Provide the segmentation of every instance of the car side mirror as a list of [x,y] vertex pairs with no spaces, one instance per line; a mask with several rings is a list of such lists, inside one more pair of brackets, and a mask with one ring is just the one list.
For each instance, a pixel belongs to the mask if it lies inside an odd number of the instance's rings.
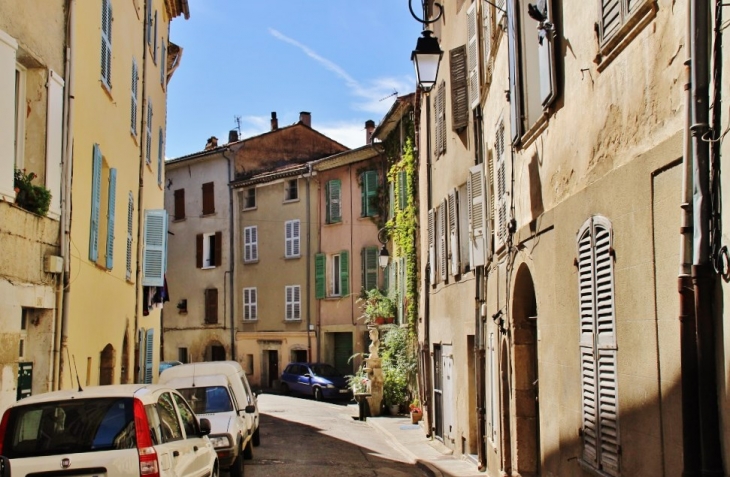
[[11,476],[10,469],[10,464],[9,459],[3,456],[0,456],[0,477],[9,477]]
[[244,410],[246,413],[251,414],[255,413],[256,411],[256,407],[253,405],[247,405]]
[[304,377],[311,378],[311,374],[310,373],[306,373],[305,372]]
[[210,421],[206,418],[201,418],[199,422],[200,432],[200,437],[205,436],[210,434],[211,432],[211,426]]

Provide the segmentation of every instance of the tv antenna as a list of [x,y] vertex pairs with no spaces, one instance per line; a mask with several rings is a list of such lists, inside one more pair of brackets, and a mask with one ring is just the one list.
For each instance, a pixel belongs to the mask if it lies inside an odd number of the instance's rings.
[[391,97],[396,96],[397,96],[398,92],[394,89],[393,93],[379,100],[381,102]]
[[241,135],[241,116],[239,115],[235,115],[234,118],[235,124],[236,122],[236,127],[238,131],[239,139]]

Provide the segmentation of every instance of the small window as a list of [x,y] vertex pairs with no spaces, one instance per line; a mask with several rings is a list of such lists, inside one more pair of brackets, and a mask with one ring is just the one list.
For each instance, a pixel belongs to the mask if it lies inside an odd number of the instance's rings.
[[214,182],[209,182],[202,185],[202,215],[209,215],[215,213],[214,192]]
[[257,306],[257,287],[253,287],[249,288],[243,288],[243,303],[244,307],[243,320],[246,321],[253,321],[258,319]]
[[256,207],[256,191],[255,187],[250,187],[252,188],[245,189],[243,193],[243,209],[251,209]]
[[181,220],[185,218],[185,189],[178,189],[174,191],[174,220]]
[[184,364],[189,362],[188,353],[188,348],[184,347],[180,348],[178,348],[178,360]]
[[331,296],[341,296],[341,276],[340,272],[341,268],[341,258],[339,254],[332,256],[332,291]]
[[258,239],[257,226],[250,226],[244,228],[244,262],[254,262],[258,261]]
[[300,219],[287,221],[285,223],[285,258],[296,258],[300,256]]
[[285,320],[288,321],[301,320],[301,312],[300,289],[299,285],[285,286]]
[[292,201],[298,199],[298,179],[293,179],[286,182],[285,191],[285,201]]
[[197,234],[196,255],[197,268],[203,268],[203,269],[216,267],[221,265],[222,253],[222,232],[214,232],[216,233]]

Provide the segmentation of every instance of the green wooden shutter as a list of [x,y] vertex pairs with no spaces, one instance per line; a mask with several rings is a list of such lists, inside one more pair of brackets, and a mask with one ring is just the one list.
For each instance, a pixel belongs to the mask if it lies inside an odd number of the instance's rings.
[[326,295],[326,256],[323,254],[315,254],[315,299],[324,299]]
[[399,208],[403,211],[407,206],[407,200],[408,196],[407,187],[407,175],[406,171],[400,171],[397,176],[398,180],[398,196]]
[[325,209],[326,221],[324,221],[328,224],[332,222],[331,218],[330,209],[330,182],[328,181],[325,185]]
[[342,251],[340,254],[340,269],[341,291],[341,296],[345,297],[349,295],[350,291],[349,266],[349,251]]
[[90,224],[90,233],[89,256],[89,260],[96,262],[98,258],[99,224],[100,212],[101,188],[102,162],[102,155],[98,144],[93,144],[92,182],[91,213]]
[[367,171],[363,173],[361,195],[361,215],[364,217],[369,217],[375,215],[376,209],[374,202],[377,193],[378,179],[376,171]]
[[146,333],[145,349],[144,366],[144,383],[151,384],[153,378],[152,374],[153,368],[153,361],[154,339],[154,329],[149,329]]
[[115,214],[116,180],[117,172],[116,168],[111,168],[109,176],[108,205],[107,218],[107,232],[106,255],[106,268],[111,270],[113,266],[114,236],[115,220]]
[[365,290],[369,290],[377,288],[378,266],[378,256],[379,252],[377,247],[366,247],[362,249],[361,257],[362,255],[362,285]]
[[341,213],[341,181],[338,179],[328,181],[327,186],[327,223],[337,223],[342,221]]

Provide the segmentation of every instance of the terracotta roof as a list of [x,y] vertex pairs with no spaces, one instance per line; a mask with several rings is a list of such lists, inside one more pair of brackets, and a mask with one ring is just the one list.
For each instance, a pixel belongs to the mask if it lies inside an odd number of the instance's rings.
[[415,93],[411,93],[403,96],[399,96],[373,132],[373,137],[383,141],[397,125],[409,108],[414,106]]

